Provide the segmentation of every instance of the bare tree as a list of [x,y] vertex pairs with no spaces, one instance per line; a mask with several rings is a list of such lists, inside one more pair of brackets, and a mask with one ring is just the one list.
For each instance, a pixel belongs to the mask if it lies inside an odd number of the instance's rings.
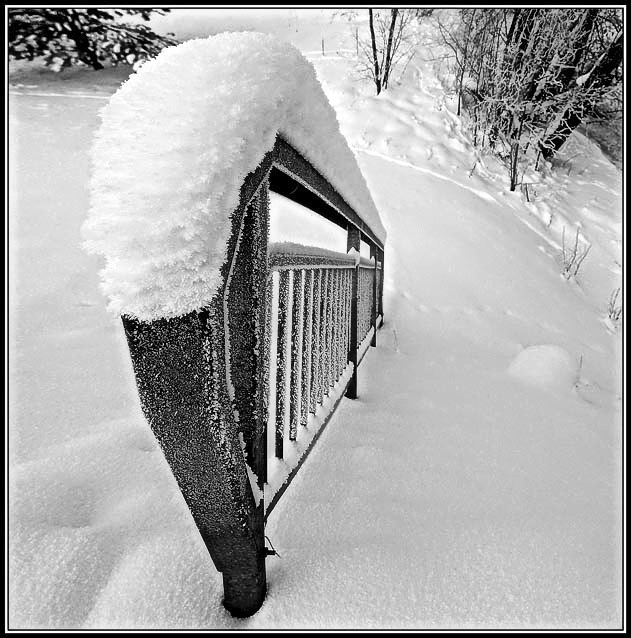
[[565,227],[564,225],[562,237],[562,256],[564,268],[563,272],[564,278],[576,277],[583,262],[591,249],[591,245],[584,240],[579,244],[580,231],[577,227],[573,248],[566,247],[565,236]]
[[463,104],[472,123],[474,144],[489,148],[505,160],[510,176],[511,190],[515,190],[526,167],[538,163],[538,158],[551,159],[576,127],[589,115],[596,117],[615,110],[620,104],[622,74],[620,70],[623,52],[621,10],[589,8],[562,9],[494,8],[490,9],[463,9],[457,12],[455,22],[449,24],[439,16],[437,22],[444,41],[454,55],[458,111]]
[[413,29],[418,19],[428,15],[427,11],[408,9],[401,9],[379,10],[368,9],[370,39],[359,37],[358,43],[361,70],[374,82],[378,95],[387,88],[395,69],[401,66],[406,67],[413,56],[416,43],[414,36]]
[[622,305],[617,305],[618,297],[620,293],[620,287],[613,290],[610,296],[607,310],[609,319],[615,324],[620,320],[622,313]]

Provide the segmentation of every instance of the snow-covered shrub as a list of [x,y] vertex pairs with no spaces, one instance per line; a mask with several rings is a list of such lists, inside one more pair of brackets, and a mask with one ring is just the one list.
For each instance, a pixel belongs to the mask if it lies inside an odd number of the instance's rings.
[[565,235],[565,226],[562,232],[562,256],[564,269],[563,274],[566,279],[576,277],[581,266],[592,246],[584,240],[579,242],[580,230],[577,228],[573,247],[566,246]]
[[617,303],[621,288],[617,287],[619,288],[613,290],[610,296],[608,304],[608,318],[615,324],[619,323],[622,313],[622,305],[617,305]]

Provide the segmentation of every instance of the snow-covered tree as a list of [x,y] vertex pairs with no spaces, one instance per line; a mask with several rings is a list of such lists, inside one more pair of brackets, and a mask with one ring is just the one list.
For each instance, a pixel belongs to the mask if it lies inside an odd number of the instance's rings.
[[454,55],[459,109],[464,104],[472,123],[474,141],[477,145],[490,148],[506,161],[511,179],[511,190],[515,190],[525,166],[537,162],[540,155],[550,160],[584,118],[619,108],[622,76],[620,68],[623,51],[621,10],[589,8],[562,9],[502,8],[498,9],[463,9],[456,14],[456,20],[450,24],[440,16],[437,21],[445,42]]
[[172,37],[158,35],[142,22],[125,21],[124,17],[147,21],[155,14],[160,15],[166,13],[169,9],[108,9],[86,8],[13,8],[8,10],[8,45],[10,58],[31,60],[43,56],[47,64],[56,70],[75,64],[86,64],[97,70],[103,68],[103,62],[107,60],[112,64],[137,62],[154,57],[162,48],[177,43]]

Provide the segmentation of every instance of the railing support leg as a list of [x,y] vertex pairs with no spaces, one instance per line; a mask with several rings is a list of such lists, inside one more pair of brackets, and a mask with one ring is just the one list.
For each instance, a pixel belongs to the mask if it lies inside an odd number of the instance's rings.
[[378,249],[373,243],[370,248],[370,254],[374,261],[374,265],[372,285],[372,294],[371,317],[371,326],[373,329],[373,333],[370,345],[372,347],[376,347],[377,343],[377,296],[378,292],[377,287],[378,259]]
[[266,582],[265,555],[262,551],[256,558],[253,564],[240,564],[234,567],[223,571],[224,598],[223,603],[224,607],[235,617],[248,617],[258,611],[266,595]]
[[[263,487],[267,412],[263,358],[264,354],[268,205],[265,182],[253,199],[234,213],[226,261],[221,271],[223,284],[208,305],[201,309],[176,318],[145,321],[126,316],[122,318],[143,411],[170,467],[215,566],[224,575],[224,605],[234,616],[245,617],[254,614],[262,605],[266,591]],[[247,466],[257,476],[257,486],[250,483]]]
[[383,324],[384,320],[383,295],[384,277],[384,250],[378,249],[377,253],[379,260],[381,263],[381,270],[380,274],[378,296],[379,294],[380,323],[380,328]]
[[[359,272],[358,264],[352,271],[351,302],[350,324],[351,324],[348,360],[353,366],[353,372],[346,391],[346,397],[353,399],[357,399],[357,373],[358,351],[358,294]],[[361,248],[361,235],[359,229],[349,225],[347,240],[347,252],[353,248],[359,253]]]

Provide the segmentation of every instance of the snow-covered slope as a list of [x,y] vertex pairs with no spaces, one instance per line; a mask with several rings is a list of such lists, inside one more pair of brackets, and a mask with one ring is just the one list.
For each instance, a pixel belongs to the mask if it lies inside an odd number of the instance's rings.
[[[621,333],[605,321],[608,294],[620,283],[621,175],[590,142],[579,136],[537,184],[530,205],[521,193],[508,193],[506,175],[494,161],[477,157],[431,64],[416,57],[401,85],[375,98],[369,85],[353,82],[352,58],[311,55],[318,73],[387,227],[384,327],[359,369],[359,400],[344,400],[308,460],[270,518],[267,533],[281,557],[268,559],[269,596],[253,618],[237,622],[221,608],[221,578],[213,567],[162,456],[141,415],[120,323],[110,318],[98,290],[98,261],[81,252],[79,231],[88,206],[86,158],[101,101],[65,96],[61,81],[54,98],[33,86],[11,97],[11,325],[9,623],[11,628],[426,628],[487,627],[615,628],[621,623]],[[577,223],[593,246],[576,279],[565,280],[559,255],[562,224],[572,237]]]

